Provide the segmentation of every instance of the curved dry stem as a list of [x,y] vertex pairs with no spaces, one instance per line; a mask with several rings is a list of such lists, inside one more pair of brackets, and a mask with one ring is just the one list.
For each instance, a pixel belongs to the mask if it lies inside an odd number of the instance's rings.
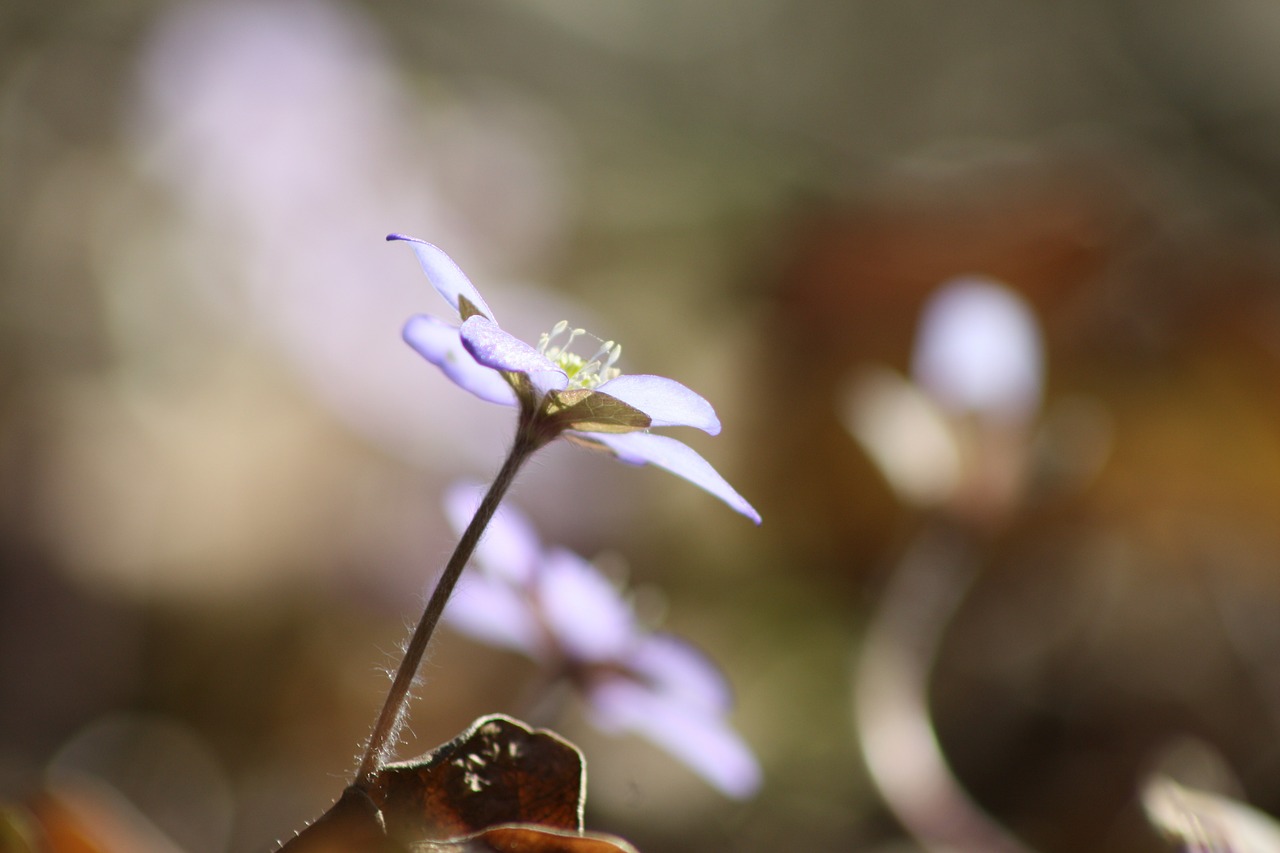
[[950,768],[938,742],[928,706],[928,686],[945,631],[973,581],[977,569],[966,556],[963,544],[936,531],[919,536],[895,568],[870,623],[858,658],[854,684],[855,727],[870,777],[890,809],[911,835],[933,853],[1032,853],[1031,849],[1012,836],[971,799]]

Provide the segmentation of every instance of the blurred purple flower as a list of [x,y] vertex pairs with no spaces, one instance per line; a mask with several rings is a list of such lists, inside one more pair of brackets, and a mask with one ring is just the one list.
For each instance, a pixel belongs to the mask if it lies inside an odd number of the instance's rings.
[[[728,797],[746,798],[759,788],[762,774],[753,753],[726,721],[732,698],[724,676],[700,651],[673,635],[648,631],[640,625],[628,601],[592,564],[566,549],[544,548],[529,522],[514,509],[500,507],[475,553],[473,571],[464,576],[443,617],[455,629],[483,642],[519,651],[572,682],[583,695],[591,722],[607,733],[632,732],[648,739],[692,768]],[[479,486],[466,484],[453,487],[446,495],[446,512],[453,527],[461,532],[472,518],[483,491]]]
[[[917,507],[939,506],[972,501],[975,485],[985,488],[994,481],[1001,492],[1020,489],[1026,442],[1022,433],[1030,426],[1041,399],[1044,365],[1039,327],[1030,306],[1014,290],[992,280],[969,276],[948,281],[928,300],[921,318],[912,355],[913,382],[885,367],[861,369],[849,386],[844,421],[902,499]],[[1012,493],[999,496],[1000,503]]]
[[968,275],[948,282],[928,301],[921,318],[912,360],[912,371],[918,384],[927,390],[938,403],[954,411],[972,413],[991,420],[1026,423],[1039,408],[1044,380],[1044,356],[1040,330],[1033,310],[1017,292],[993,280]]
[[721,425],[710,403],[672,378],[648,375],[623,375],[616,365],[622,347],[611,341],[602,342],[595,353],[585,359],[570,349],[583,332],[561,321],[533,347],[500,328],[483,298],[453,260],[437,246],[414,238],[392,233],[387,239],[408,242],[432,285],[459,314],[460,326],[425,315],[414,315],[403,330],[405,341],[458,385],[486,401],[518,407],[531,414],[548,439],[562,435],[588,447],[605,448],[625,463],[656,465],[690,481],[758,524],[761,516],[705,459],[679,440],[649,432],[650,427],[693,426],[715,436]]
[[1088,399],[1058,398],[1049,412],[1041,412],[1045,378],[1044,341],[1033,309],[1017,291],[994,280],[968,275],[944,283],[924,306],[912,354],[910,379],[884,366],[861,367],[849,382],[843,407],[844,422],[903,502],[918,508],[941,508],[971,520],[988,523],[1006,518],[1032,488],[1070,489],[1089,481],[1100,467],[1110,441],[1105,411]]

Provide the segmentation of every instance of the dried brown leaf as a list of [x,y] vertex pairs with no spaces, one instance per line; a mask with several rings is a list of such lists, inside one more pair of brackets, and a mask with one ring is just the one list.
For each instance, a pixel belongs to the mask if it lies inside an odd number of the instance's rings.
[[413,846],[414,853],[636,853],[635,848],[621,839],[605,835],[552,830],[542,827],[523,825],[511,825],[492,828],[469,838],[446,842],[428,842]]
[[533,824],[575,832],[582,830],[584,760],[575,746],[548,730],[533,730],[512,718],[496,715],[480,719],[458,738],[413,761],[388,765],[381,770],[371,794],[386,819],[388,833],[394,837],[420,839],[443,839],[469,835],[493,826],[512,823]]
[[420,853],[635,853],[634,848],[620,839],[581,832],[585,790],[585,762],[576,747],[551,731],[534,729],[501,714],[481,718],[457,738],[414,760],[384,766],[367,789],[351,786],[331,809],[281,848],[281,853],[403,853],[410,850]]

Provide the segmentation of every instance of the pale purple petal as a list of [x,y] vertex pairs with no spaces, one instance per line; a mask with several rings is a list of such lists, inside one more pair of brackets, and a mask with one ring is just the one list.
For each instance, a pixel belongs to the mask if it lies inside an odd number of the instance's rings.
[[762,774],[758,762],[748,746],[722,717],[687,707],[651,692],[635,682],[615,677],[598,682],[590,688],[587,697],[591,720],[606,732],[631,731],[648,739],[687,765],[727,796],[740,799],[753,795],[761,786]]
[[685,444],[669,437],[646,432],[634,432],[618,434],[590,433],[574,433],[576,437],[589,443],[594,442],[608,447],[620,460],[633,464],[652,464],[684,478],[719,498],[731,507],[757,524],[761,522],[760,516],[752,506],[722,478],[706,460]]
[[1039,327],[1031,307],[1017,292],[995,281],[979,277],[963,277],[947,283],[929,301],[921,319],[913,360],[913,375],[945,406],[1001,419],[1026,420],[1039,405],[1043,381],[1043,353]]
[[636,625],[631,607],[621,597],[618,590],[591,564],[577,555],[561,548],[548,553],[540,569],[538,577],[538,606],[548,628],[565,655],[573,660],[593,662],[617,659],[631,648],[635,640]]
[[732,696],[728,683],[719,668],[699,650],[685,641],[670,634],[653,634],[642,638],[622,662],[655,692],[666,695],[686,706],[699,709],[710,714],[725,714],[732,708]]
[[513,389],[497,371],[479,364],[464,347],[459,334],[459,328],[427,315],[415,315],[406,322],[402,334],[405,341],[426,359],[441,369],[449,379],[481,399],[500,404],[514,406],[517,401]]
[[719,434],[721,426],[713,408],[705,399],[677,381],[662,376],[624,374],[602,384],[595,389],[614,397],[649,415],[652,427],[675,426],[688,426],[695,427],[713,435]]
[[[529,584],[541,555],[541,545],[536,532],[526,517],[508,504],[501,504],[491,519],[474,553],[474,559],[480,568],[495,577],[517,586]],[[454,483],[445,493],[445,512],[454,531],[460,536],[470,523],[485,493],[485,487],[473,482]]]
[[493,320],[493,314],[467,276],[445,252],[436,246],[416,238],[399,234],[389,234],[386,239],[390,241],[405,241],[414,252],[429,281],[442,297],[461,315],[459,296],[463,296],[486,316]]
[[526,374],[533,385],[542,394],[555,390],[564,390],[568,384],[567,375],[535,348],[503,330],[495,323],[481,316],[473,316],[463,323],[460,334],[464,345],[478,363],[497,370]]
[[443,619],[454,629],[480,642],[521,652],[534,659],[545,657],[545,638],[537,618],[531,609],[526,597],[504,580],[480,573],[462,577],[443,614]]

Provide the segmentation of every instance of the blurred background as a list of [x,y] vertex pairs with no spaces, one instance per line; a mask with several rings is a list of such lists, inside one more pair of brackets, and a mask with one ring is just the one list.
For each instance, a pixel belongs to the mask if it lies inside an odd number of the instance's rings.
[[[590,769],[587,823],[652,851],[912,851],[939,819],[931,785],[968,793],[950,806],[1038,851],[1161,851],[1138,801],[1145,780],[1158,771],[1280,813],[1280,6],[1259,0],[929,1],[636,0],[15,2],[0,9],[0,799],[50,825],[86,826],[105,850],[264,851],[328,807],[347,780],[428,583],[453,545],[439,499],[448,482],[494,472],[513,426],[510,414],[453,388],[398,338],[411,312],[444,313],[409,252],[382,241],[393,230],[435,241],[466,269],[506,327],[529,338],[563,317],[624,345],[622,369],[678,377],[718,407],[723,434],[687,437],[764,515],[759,530],[687,483],[560,445],[546,449],[513,492],[544,538],[604,561],[632,584],[648,618],[695,641],[723,666],[738,695],[734,722],[765,767],[758,796],[734,803],[647,742],[595,733],[572,706],[553,725],[585,750]],[[888,421],[906,459],[952,459],[945,484],[935,461],[912,487],[865,426],[897,398],[942,402],[912,365],[921,311],[941,283],[961,274],[1000,280],[1034,315],[1044,360],[1031,365],[1035,400],[1004,421],[979,409]],[[450,738],[483,712],[513,711],[537,674],[525,659],[442,632],[425,669],[405,758]],[[898,750],[875,733],[915,708],[927,731]],[[911,763],[930,726],[951,775]],[[862,393],[867,369],[894,376],[888,396]],[[904,426],[930,420],[950,457]]]

